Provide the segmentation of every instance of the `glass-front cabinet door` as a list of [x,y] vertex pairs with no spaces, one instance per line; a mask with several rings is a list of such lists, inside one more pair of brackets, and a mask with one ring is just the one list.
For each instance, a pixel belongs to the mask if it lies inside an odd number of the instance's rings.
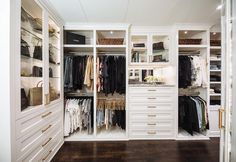
[[19,58],[20,65],[19,63],[20,68],[18,72],[20,76],[20,84],[18,89],[20,89],[20,99],[18,103],[20,102],[19,106],[20,108],[15,112],[25,115],[38,110],[51,103],[51,102],[61,98],[61,47],[61,35],[60,31],[61,27],[50,16],[46,9],[42,7],[39,3],[33,0],[21,0],[21,7],[19,8],[20,16],[21,20],[19,26],[20,30],[19,37],[20,37],[19,41],[20,51],[19,53],[20,57],[17,57],[17,63]]
[[132,35],[131,38],[131,54],[130,59],[131,63],[135,64],[140,63],[147,63],[148,61],[147,57],[148,53],[148,35]]
[[151,40],[152,39],[151,45],[152,45],[151,51],[152,51],[150,56],[149,57],[149,62],[151,63],[164,62],[168,62],[169,60],[169,43],[170,45],[169,36],[167,35],[152,35],[151,38],[152,36]]
[[43,54],[43,40],[42,17],[43,9],[34,1],[22,0],[21,3],[21,22],[20,26],[21,30],[20,35],[20,45],[21,43],[20,50],[20,70],[21,86],[20,90],[21,100],[21,111],[25,111],[34,108],[43,104],[43,72],[44,68],[43,63],[44,59]]
[[60,29],[56,23],[49,17],[49,23],[48,27],[49,35],[49,60],[48,58],[49,64],[49,98],[50,102],[54,101],[60,98],[61,90],[61,64],[60,59],[61,61],[60,44],[60,31],[61,33]]

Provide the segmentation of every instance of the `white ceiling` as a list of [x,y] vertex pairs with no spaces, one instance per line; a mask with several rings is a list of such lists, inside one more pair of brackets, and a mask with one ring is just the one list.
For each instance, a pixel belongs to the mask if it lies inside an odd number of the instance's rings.
[[139,25],[152,26],[157,25],[159,26],[172,25],[175,23],[215,23],[219,22],[220,18],[220,11],[215,8],[220,4],[220,0],[49,0],[62,18],[68,23],[72,22],[83,23],[130,23],[134,25]]

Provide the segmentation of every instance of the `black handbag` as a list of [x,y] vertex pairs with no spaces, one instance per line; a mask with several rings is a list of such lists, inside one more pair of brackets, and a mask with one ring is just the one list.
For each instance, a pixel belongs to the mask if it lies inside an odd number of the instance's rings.
[[69,32],[66,32],[66,43],[69,44],[85,44],[85,36]]
[[35,46],[33,54],[33,58],[37,59],[42,60],[42,46]]
[[42,77],[42,72],[43,74],[42,69],[43,71],[42,67],[34,66],[33,67],[32,72],[32,76],[35,77]]
[[53,77],[53,72],[52,68],[49,68],[49,77]]
[[145,47],[145,43],[135,43],[134,42],[133,47]]
[[163,42],[159,42],[157,43],[153,43],[153,50],[164,50],[164,43]]
[[28,107],[29,105],[28,99],[25,92],[24,88],[21,88],[21,111],[22,111]]
[[23,55],[29,57],[30,57],[29,46],[27,42],[22,39],[21,40],[21,55]]

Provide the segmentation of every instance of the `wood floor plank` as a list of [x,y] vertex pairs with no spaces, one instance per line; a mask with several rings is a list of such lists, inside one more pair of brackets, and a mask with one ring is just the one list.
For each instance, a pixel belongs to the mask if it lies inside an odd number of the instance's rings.
[[166,141],[159,140],[153,141],[133,141],[111,142],[65,142],[65,143],[55,156],[52,161],[55,162],[219,162],[219,138],[212,138],[208,141],[172,141],[164,140]]

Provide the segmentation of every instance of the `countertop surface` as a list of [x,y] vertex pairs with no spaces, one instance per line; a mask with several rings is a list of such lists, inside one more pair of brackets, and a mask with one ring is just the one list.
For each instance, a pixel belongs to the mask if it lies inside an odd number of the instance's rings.
[[164,84],[157,84],[142,82],[138,82],[134,83],[129,83],[129,87],[173,87],[176,85]]

